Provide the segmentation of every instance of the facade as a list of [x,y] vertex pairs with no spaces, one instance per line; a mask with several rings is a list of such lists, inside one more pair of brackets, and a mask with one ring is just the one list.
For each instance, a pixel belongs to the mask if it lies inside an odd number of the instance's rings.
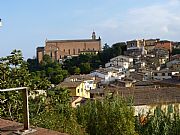
[[[172,68],[174,64],[177,65],[175,64],[180,64],[180,60],[173,60],[166,63],[166,65],[167,68]],[[178,67],[177,66],[177,68],[178,68]],[[180,67],[179,68],[180,70]]]
[[155,71],[153,72],[153,76],[152,76],[154,80],[159,80],[172,79],[172,76],[179,73],[179,71],[175,71],[165,70],[161,70],[159,71]]
[[155,47],[156,42],[157,42],[161,39],[149,39],[145,40],[145,50],[147,50],[147,53],[151,52]]
[[70,96],[77,96],[81,97],[90,98],[90,91],[86,90],[85,91],[85,86],[83,82],[62,82],[59,86],[63,88],[67,88],[70,92]]
[[70,77],[65,79],[64,82],[60,83],[59,86],[60,87],[66,88],[70,90],[70,96],[74,97],[75,96],[77,97],[90,98],[90,90],[95,89],[96,87],[95,78],[91,77],[93,76],[83,75],[73,75],[75,76],[70,76]]
[[140,48],[144,46],[145,44],[145,40],[143,39],[141,40],[135,40],[127,41],[127,49],[130,48]]
[[127,41],[127,54],[131,56],[143,55],[147,54],[152,51],[155,47],[156,43],[159,42],[160,39],[146,39],[148,40],[143,39],[141,40],[135,40]]
[[176,63],[172,65],[172,69],[176,71],[180,71],[180,62],[178,63]]
[[124,73],[120,73],[119,70],[114,70],[107,68],[103,68],[105,69],[101,69],[93,71],[89,74],[92,76],[101,78],[101,83],[107,84],[112,81],[115,81],[116,79],[120,80],[125,77],[125,74]]
[[93,32],[92,35],[92,39],[73,40],[46,40],[45,45],[45,47],[38,47],[37,50],[37,58],[39,62],[41,62],[43,57],[43,55],[47,54],[47,55],[51,56],[53,60],[58,60],[58,61],[65,58],[65,57],[72,56],[78,56],[82,52],[86,52],[90,51],[95,52],[101,51],[101,41],[100,36],[97,40],[96,37],[95,32]]
[[114,67],[112,66],[117,67],[121,67],[127,70],[130,66],[133,66],[133,58],[132,58],[128,56],[125,56],[122,55],[115,57],[109,60],[111,61],[107,63],[106,62],[105,67]]
[[173,42],[172,45],[173,43],[173,48],[176,49],[180,49],[180,42]]
[[170,41],[165,41],[167,40],[164,41],[160,41],[156,42],[155,47],[155,48],[159,48],[168,50],[168,51],[172,52],[172,42]]

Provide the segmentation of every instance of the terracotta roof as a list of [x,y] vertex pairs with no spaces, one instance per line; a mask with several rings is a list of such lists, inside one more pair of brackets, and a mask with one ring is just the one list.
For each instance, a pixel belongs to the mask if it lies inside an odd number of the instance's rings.
[[144,105],[153,104],[170,103],[180,103],[180,88],[169,87],[161,88],[153,88],[144,87],[140,88],[134,88],[124,89],[118,90],[118,93],[124,97],[127,97],[132,96],[134,99],[134,105]]
[[[12,135],[16,134],[15,132],[19,131],[17,130],[22,130],[23,128],[23,124],[22,124],[12,121],[1,119],[0,120],[0,135]],[[47,129],[37,127],[33,127],[31,128],[36,130],[36,131],[32,133],[27,134],[30,135],[66,135],[68,134],[57,132],[58,131],[54,131]]]
[[94,77],[89,75],[71,75],[70,77],[66,78],[66,80],[71,79],[75,79],[83,81],[88,80],[94,80]]
[[60,87],[70,88],[74,88],[81,84],[83,82],[79,81],[77,82],[63,82],[58,85]]
[[[160,88],[150,87],[135,87],[131,88],[117,87],[107,87],[106,90],[111,92],[114,93],[121,95],[121,96],[126,98],[131,97],[134,99],[134,104],[135,106],[140,105],[160,104],[165,103],[180,103],[180,88],[174,87],[164,87]],[[98,91],[102,92],[101,90]],[[94,90],[93,92],[95,93]]]

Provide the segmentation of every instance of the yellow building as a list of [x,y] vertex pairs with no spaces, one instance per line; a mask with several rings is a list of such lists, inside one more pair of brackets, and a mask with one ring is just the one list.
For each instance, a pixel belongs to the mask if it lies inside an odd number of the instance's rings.
[[70,96],[77,96],[86,98],[90,98],[90,90],[87,90],[85,87],[85,82],[77,81],[79,82],[62,82],[59,86],[64,88],[68,88],[66,89],[70,90]]

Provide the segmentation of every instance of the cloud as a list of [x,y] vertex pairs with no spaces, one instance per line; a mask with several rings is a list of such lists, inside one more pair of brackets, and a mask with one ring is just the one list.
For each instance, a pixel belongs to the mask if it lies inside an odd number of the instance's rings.
[[163,3],[149,5],[144,7],[136,8],[132,8],[127,11],[123,16],[121,15],[111,18],[109,18],[103,22],[102,22],[98,25],[101,26],[101,29],[103,32],[105,39],[110,39],[109,41],[111,42],[125,40],[123,41],[128,40],[140,38],[159,38],[173,40],[177,40],[179,39],[180,31],[180,10],[179,8],[180,4],[180,0],[169,0],[169,1],[162,4]]

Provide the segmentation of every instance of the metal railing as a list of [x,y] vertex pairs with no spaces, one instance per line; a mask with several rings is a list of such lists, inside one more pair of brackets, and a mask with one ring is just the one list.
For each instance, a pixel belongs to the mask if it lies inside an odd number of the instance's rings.
[[29,88],[27,87],[17,87],[19,88],[14,88],[4,89],[0,89],[0,92],[16,91],[21,90],[22,91],[23,105],[23,118],[24,128],[22,132],[25,131],[23,132],[27,132],[31,130],[32,132],[32,129],[30,129],[29,118],[29,112],[28,97],[28,92]]

